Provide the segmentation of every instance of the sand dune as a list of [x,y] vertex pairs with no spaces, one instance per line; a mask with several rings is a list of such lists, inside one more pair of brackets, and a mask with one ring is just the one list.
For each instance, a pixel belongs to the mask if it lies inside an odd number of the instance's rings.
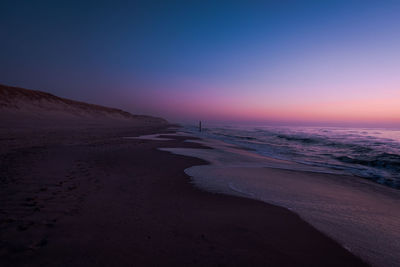
[[90,123],[106,123],[104,122],[126,123],[167,124],[166,120],[156,117],[141,115],[134,115],[128,112],[119,109],[90,104],[63,98],[41,91],[31,90],[15,87],[0,85],[0,121],[8,125],[21,125],[25,126],[31,123],[35,125],[42,124],[66,122],[79,123],[85,122]]

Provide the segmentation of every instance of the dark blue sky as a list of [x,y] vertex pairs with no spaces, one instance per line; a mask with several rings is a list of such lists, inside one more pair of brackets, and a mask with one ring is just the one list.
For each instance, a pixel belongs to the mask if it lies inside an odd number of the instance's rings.
[[[333,105],[349,105],[346,101],[358,101],[360,112],[373,101],[382,98],[378,104],[392,98],[400,90],[398,86],[400,34],[400,1],[64,1],[4,1],[0,2],[0,83],[43,90],[65,97],[119,107],[138,113],[150,113],[179,119],[200,117],[225,119],[279,119],[279,115],[289,111],[300,114],[306,119],[319,110],[307,110],[307,106],[334,101]],[[400,119],[399,109],[393,108],[374,120],[387,120]],[[326,119],[344,120],[342,113],[324,109]],[[281,118],[289,119],[290,112]],[[187,116],[181,116],[186,109]]]

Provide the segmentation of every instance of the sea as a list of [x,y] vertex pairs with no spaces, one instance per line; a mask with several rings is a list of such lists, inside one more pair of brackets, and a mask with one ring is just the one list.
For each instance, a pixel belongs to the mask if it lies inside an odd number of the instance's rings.
[[205,126],[200,134],[197,126],[185,125],[184,130],[204,138],[215,139],[249,149],[261,155],[317,167],[331,173],[342,173],[360,177],[400,190],[400,129],[368,128],[328,127],[284,126],[253,126],[245,125]]

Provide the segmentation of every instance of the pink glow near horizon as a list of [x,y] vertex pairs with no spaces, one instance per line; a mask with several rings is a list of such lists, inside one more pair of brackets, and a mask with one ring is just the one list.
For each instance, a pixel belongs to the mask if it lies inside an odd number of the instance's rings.
[[[333,122],[348,122],[388,124],[400,124],[400,53],[394,53],[393,44],[389,42],[389,40],[377,40],[364,46],[360,41],[351,44],[333,46],[330,42],[320,44],[318,48],[296,48],[296,52],[285,56],[279,56],[271,66],[268,56],[255,57],[247,55],[243,58],[238,58],[230,64],[229,74],[215,79],[207,77],[186,76],[150,84],[152,90],[145,103],[153,103],[153,110],[172,119],[189,119],[251,121]],[[261,50],[254,52],[260,55],[269,54]]]
[[[389,123],[393,124],[400,123],[400,90],[398,84],[394,84],[390,87],[386,84],[384,89],[376,89],[371,85],[355,85],[354,89],[336,88],[332,86],[325,90],[319,90],[315,88],[296,88],[296,90],[281,88],[277,90],[264,90],[258,85],[242,87],[228,88],[190,82],[185,84],[177,83],[175,88],[170,88],[156,92],[145,102],[154,104],[152,110],[157,110],[159,115],[178,120],[193,119],[213,120],[258,121],[282,121],[305,122],[344,122]],[[185,88],[192,88],[195,90],[185,90]]]

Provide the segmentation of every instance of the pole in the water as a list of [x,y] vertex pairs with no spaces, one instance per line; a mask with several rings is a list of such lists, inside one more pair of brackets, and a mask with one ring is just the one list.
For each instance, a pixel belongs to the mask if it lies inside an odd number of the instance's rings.
[[199,122],[199,131],[200,133],[202,129],[202,125],[200,120]]

